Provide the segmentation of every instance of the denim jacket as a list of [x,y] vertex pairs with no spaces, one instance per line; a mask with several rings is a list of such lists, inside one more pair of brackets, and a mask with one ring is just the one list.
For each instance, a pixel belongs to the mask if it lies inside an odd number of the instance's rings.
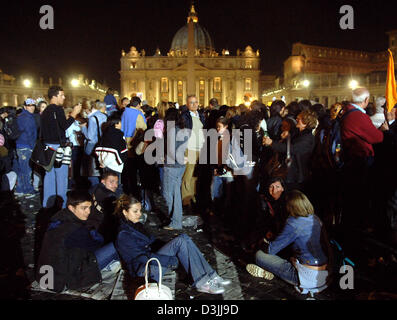
[[291,244],[296,257],[300,263],[315,266],[320,266],[326,264],[328,260],[322,249],[320,240],[321,234],[322,223],[318,217],[314,215],[311,215],[307,217],[298,217],[296,218],[291,216],[287,219],[285,227],[281,233],[274,241],[270,242],[268,249],[268,253],[274,255],[286,247]]
[[[115,245],[120,255],[126,264],[131,276],[136,276],[140,277],[144,276],[145,268],[147,261],[151,258],[156,258],[160,261],[162,268],[162,273],[165,274],[168,269],[175,269],[178,265],[178,259],[174,256],[169,256],[155,253],[151,251],[151,246],[156,239],[152,235],[148,237],[135,229],[132,223],[122,220]],[[152,261],[150,264],[150,277],[158,282],[158,267],[157,263]]]

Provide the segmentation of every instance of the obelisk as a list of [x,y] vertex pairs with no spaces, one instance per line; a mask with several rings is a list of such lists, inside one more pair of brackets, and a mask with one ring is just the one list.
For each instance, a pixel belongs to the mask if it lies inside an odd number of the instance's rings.
[[198,23],[198,18],[195,11],[193,3],[191,7],[188,18],[188,39],[187,62],[187,95],[196,94],[195,81],[194,58],[195,52],[195,42],[194,23]]

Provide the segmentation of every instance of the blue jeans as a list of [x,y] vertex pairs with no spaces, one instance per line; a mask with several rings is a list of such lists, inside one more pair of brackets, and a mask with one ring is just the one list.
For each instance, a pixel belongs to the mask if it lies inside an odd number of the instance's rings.
[[94,252],[96,256],[97,262],[98,265],[100,270],[104,269],[112,263],[116,261],[120,261],[119,255],[118,254],[112,242],[107,244]]
[[297,269],[290,262],[279,257],[274,255],[267,254],[260,250],[256,254],[256,264],[266,270],[272,273],[288,283],[295,286],[299,285],[299,279]]
[[[62,165],[58,168],[53,167],[49,172],[45,172],[44,180],[43,193],[43,207],[46,208],[52,207],[55,203],[56,198],[57,196],[61,197],[63,201],[62,208],[66,208],[66,197],[68,182],[68,165]],[[59,146],[59,144],[46,144],[56,150]]]
[[20,149],[16,149],[17,154],[18,158],[17,160],[18,164],[17,177],[18,175],[17,181],[16,192],[26,194],[30,194],[34,193],[34,189],[32,185],[32,169],[30,165],[30,161],[32,150],[28,148],[24,148]]
[[182,229],[182,213],[183,215],[182,202],[181,189],[182,179],[185,170],[185,166],[179,167],[170,167],[164,166],[163,187],[162,185],[163,196],[165,199],[168,209],[168,214],[170,217],[172,213],[172,216],[170,226],[175,229]]
[[219,199],[223,196],[225,192],[226,184],[231,183],[233,180],[234,179],[230,177],[226,177],[214,176],[213,177],[211,188],[211,196],[212,200]]
[[214,277],[216,273],[208,263],[203,255],[189,236],[185,234],[182,234],[170,241],[156,253],[169,256],[176,256],[180,262],[187,273],[191,272],[190,273],[194,281],[193,286],[199,287],[206,282]]

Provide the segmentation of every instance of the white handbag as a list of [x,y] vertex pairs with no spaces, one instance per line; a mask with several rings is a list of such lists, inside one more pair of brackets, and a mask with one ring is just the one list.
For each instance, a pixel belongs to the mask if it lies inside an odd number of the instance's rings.
[[[145,269],[145,285],[140,286],[136,291],[134,299],[137,300],[173,300],[173,295],[170,288],[162,284],[162,268],[160,262],[157,258],[152,258],[147,261]],[[148,283],[148,264],[153,260],[157,261],[159,268],[159,283]]]

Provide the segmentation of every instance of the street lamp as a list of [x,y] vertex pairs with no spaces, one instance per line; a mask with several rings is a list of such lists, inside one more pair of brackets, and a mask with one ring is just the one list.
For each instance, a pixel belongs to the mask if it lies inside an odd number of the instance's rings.
[[80,83],[81,82],[77,79],[72,79],[71,81],[71,85],[74,87],[78,87]]
[[32,84],[31,80],[27,79],[26,79],[24,80],[23,81],[23,85],[28,88],[29,88],[33,85]]
[[349,87],[353,90],[357,88],[358,86],[358,82],[355,80],[351,80],[349,83]]

